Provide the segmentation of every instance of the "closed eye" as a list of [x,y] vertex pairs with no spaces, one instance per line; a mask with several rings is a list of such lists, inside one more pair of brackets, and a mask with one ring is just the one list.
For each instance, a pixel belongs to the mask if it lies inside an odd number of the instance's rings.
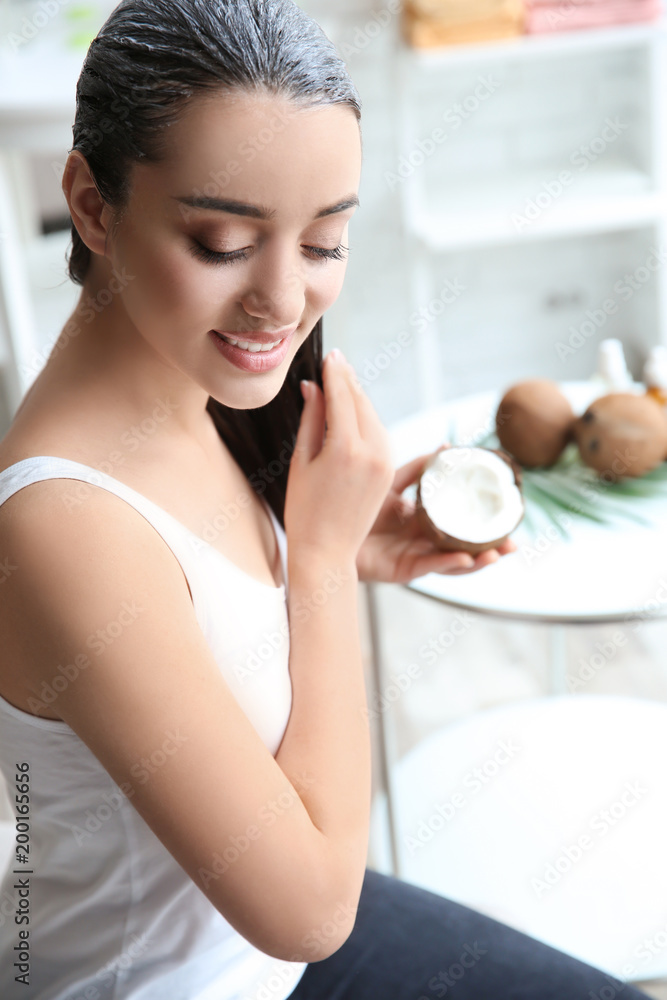
[[[228,252],[220,252],[212,250],[195,240],[191,248],[192,255],[206,263],[217,264],[224,264],[247,259],[251,248],[245,248]],[[304,249],[314,256],[310,259],[323,260],[336,260],[341,261],[346,259],[350,249],[341,244],[333,249],[328,248],[304,246]]]

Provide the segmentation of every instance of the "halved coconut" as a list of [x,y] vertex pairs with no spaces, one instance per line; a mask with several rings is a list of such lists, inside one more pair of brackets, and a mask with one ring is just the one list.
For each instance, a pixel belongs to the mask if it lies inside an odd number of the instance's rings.
[[511,457],[502,451],[477,447],[452,447],[439,452],[425,463],[417,486],[416,511],[425,532],[439,549],[446,551],[464,551],[474,555],[502,544],[518,526],[524,515],[524,503],[521,488],[521,469]]

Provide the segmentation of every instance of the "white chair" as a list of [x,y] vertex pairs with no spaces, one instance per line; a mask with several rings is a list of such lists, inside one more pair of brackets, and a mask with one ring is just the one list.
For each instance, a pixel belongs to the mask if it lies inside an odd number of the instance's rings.
[[[395,764],[391,780],[402,878],[486,913],[619,978],[640,981],[667,976],[667,866],[664,862],[664,846],[667,841],[667,785],[663,763],[667,760],[667,704],[613,695],[579,695],[533,699],[488,710],[438,730],[423,740]],[[371,830],[372,857],[380,870],[390,870],[390,849],[383,792],[374,801]]]

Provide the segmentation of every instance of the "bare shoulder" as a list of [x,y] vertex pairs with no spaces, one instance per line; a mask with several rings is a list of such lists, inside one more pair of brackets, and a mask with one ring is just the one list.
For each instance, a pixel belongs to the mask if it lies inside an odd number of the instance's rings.
[[134,578],[137,572],[148,567],[156,587],[170,578],[180,581],[184,597],[189,597],[187,581],[173,553],[154,527],[140,512],[120,497],[99,486],[68,478],[52,478],[25,485],[0,505],[0,552],[20,562],[25,572],[41,570],[42,580],[54,579],[55,561],[62,568],[69,564],[94,581],[96,575],[104,579],[104,568],[113,560],[116,571],[126,573],[128,579]]
[[[86,638],[131,609],[139,607],[148,594],[173,618],[194,615],[190,590],[184,571],[166,542],[140,512],[119,497],[100,487],[59,477],[32,483],[13,494],[0,507],[0,560],[3,576],[3,597],[0,610],[0,624],[7,653],[2,673],[9,687],[20,683],[22,690],[40,684],[58,656],[47,622],[68,619],[75,632]],[[5,674],[11,669],[15,680]],[[40,646],[47,654],[39,656]]]

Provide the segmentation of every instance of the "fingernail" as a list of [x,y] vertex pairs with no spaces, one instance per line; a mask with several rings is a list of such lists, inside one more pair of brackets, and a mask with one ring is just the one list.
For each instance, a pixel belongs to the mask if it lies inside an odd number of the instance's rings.
[[303,379],[300,383],[301,392],[304,400],[307,401],[309,397],[310,391],[310,381]]
[[336,362],[345,362],[346,360],[342,352],[339,348],[333,348],[330,353],[331,358]]

